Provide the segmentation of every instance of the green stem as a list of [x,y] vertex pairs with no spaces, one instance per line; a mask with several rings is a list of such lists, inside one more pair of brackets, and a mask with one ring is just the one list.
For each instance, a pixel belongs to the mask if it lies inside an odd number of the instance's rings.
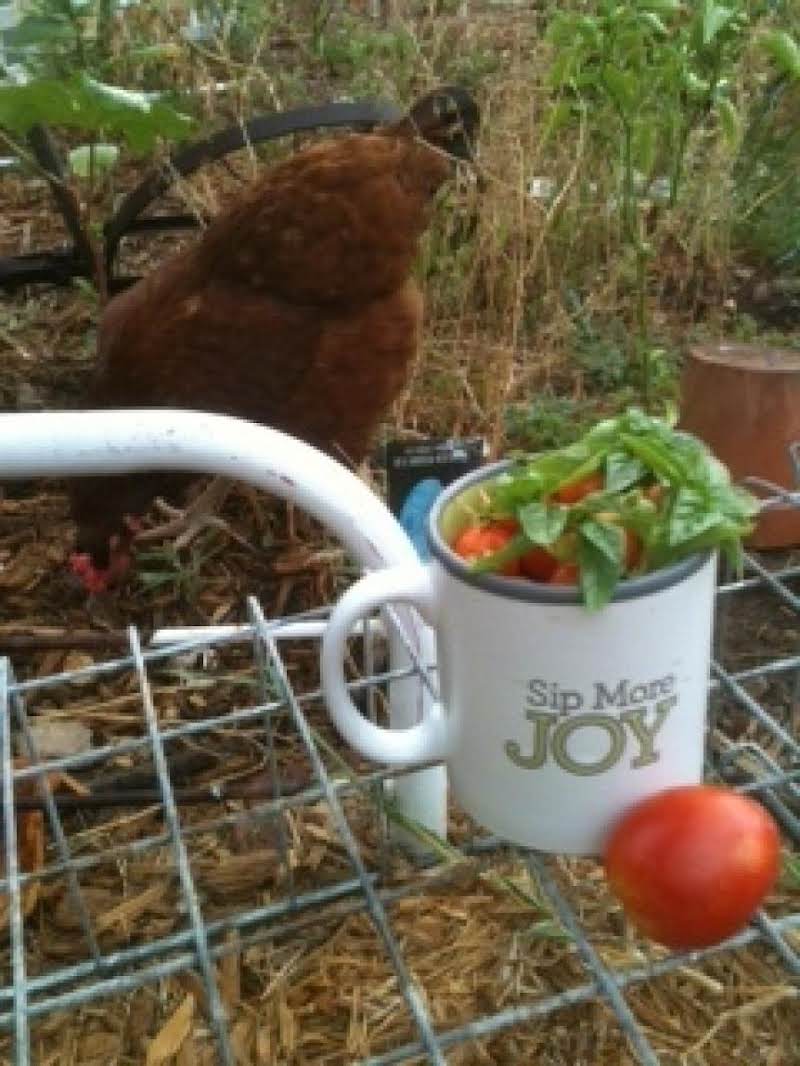
[[670,176],[670,183],[669,204],[670,208],[674,208],[677,202],[679,190],[683,179],[685,155],[693,123],[690,119],[682,124],[679,135],[672,170]]
[[635,241],[635,231],[634,216],[635,212],[634,195],[633,140],[633,129],[631,123],[623,120],[623,222],[625,239],[631,242]]
[[96,49],[98,62],[102,63],[109,58],[111,51],[111,36],[113,11],[115,0],[98,0],[96,32]]
[[642,374],[643,399],[645,410],[650,410],[651,391],[651,367],[649,351],[649,334],[647,310],[647,262],[649,257],[641,242],[637,242],[636,257],[636,280],[637,290],[636,315],[639,350]]

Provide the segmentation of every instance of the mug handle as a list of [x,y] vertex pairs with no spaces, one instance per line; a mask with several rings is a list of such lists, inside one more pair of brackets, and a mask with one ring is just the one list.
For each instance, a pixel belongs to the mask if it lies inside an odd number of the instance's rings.
[[388,729],[372,723],[360,713],[351,699],[344,673],[346,644],[355,624],[372,610],[391,602],[402,602],[414,606],[428,624],[434,624],[434,595],[428,568],[420,565],[406,565],[379,569],[368,574],[351,586],[334,607],[323,635],[321,653],[321,683],[323,696],[335,726],[346,741],[367,758],[393,766],[444,759],[446,751],[446,721],[437,704],[419,723],[406,729]]

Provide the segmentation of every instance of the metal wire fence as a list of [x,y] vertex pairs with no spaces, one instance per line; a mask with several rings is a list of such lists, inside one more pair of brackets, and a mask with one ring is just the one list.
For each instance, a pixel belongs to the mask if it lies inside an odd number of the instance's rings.
[[[0,713],[5,867],[0,892],[7,894],[9,963],[0,988],[0,1025],[13,1033],[13,1063],[20,1066],[33,1062],[31,1034],[37,1022],[56,1011],[64,1016],[98,1000],[121,997],[171,976],[192,971],[199,977],[219,1062],[231,1066],[237,1061],[219,983],[219,963],[226,955],[269,942],[329,916],[331,905],[341,914],[363,913],[371,919],[403,998],[414,1038],[361,1060],[374,1066],[415,1061],[447,1062],[450,1049],[597,999],[606,1002],[638,1062],[653,1066],[660,1058],[625,997],[630,990],[711,956],[760,942],[771,950],[777,981],[800,977],[800,913],[759,913],[750,926],[729,941],[704,951],[660,957],[635,966],[613,967],[603,960],[579,916],[579,905],[555,875],[549,857],[517,851],[555,919],[573,943],[585,976],[580,983],[556,994],[531,996],[449,1028],[435,1022],[394,929],[393,907],[425,890],[430,851],[414,859],[416,873],[398,885],[384,880],[385,859],[398,845],[392,833],[386,787],[399,772],[347,766],[327,729],[312,669],[298,670],[294,648],[312,665],[326,612],[267,620],[255,599],[248,601],[249,623],[225,633],[210,631],[179,643],[144,647],[136,628],[129,629],[129,652],[120,659],[18,681],[8,660],[0,660]],[[771,570],[759,558],[747,556],[745,577],[719,585],[707,775],[758,797],[773,814],[793,855],[800,844],[800,747],[796,729],[800,692],[800,648],[791,646],[800,610],[800,565]],[[154,874],[164,874],[168,856],[172,918],[120,943],[107,944],[108,920],[98,920],[90,892],[100,869],[151,859]],[[109,742],[45,760],[39,756],[35,728],[50,705],[67,714],[71,698],[112,680],[124,694],[124,722]],[[281,885],[266,901],[256,892],[213,911],[199,871],[210,850],[238,831],[266,835]],[[238,804],[227,804],[224,786],[212,786],[202,807],[186,805],[198,797],[175,780],[180,750],[218,749],[232,740],[259,749],[260,789]],[[67,959],[36,950],[26,916],[29,892],[58,884],[62,887],[76,930]],[[310,882],[294,874],[291,813],[303,810],[323,816],[343,861]],[[116,794],[97,783],[92,820],[71,809],[54,774],[68,775],[73,784],[144,763],[152,769],[152,788]],[[743,667],[734,645],[742,640],[741,616],[754,592],[768,600],[768,615],[781,639],[774,655],[767,642],[754,665]],[[373,672],[380,648],[368,657],[373,673],[353,676],[352,689],[370,707],[379,705],[390,681],[422,671],[435,682],[434,664],[419,664],[405,672]],[[26,823],[40,802],[51,842],[44,863],[31,864],[25,857]],[[174,677],[196,681],[204,694],[202,709],[192,718],[175,705]],[[509,852],[501,842],[478,834],[464,847],[485,857]],[[114,804],[134,814],[121,836]],[[136,822],[136,813],[146,804],[161,822]],[[102,846],[86,847],[86,833],[100,826]],[[14,759],[14,733],[26,760]],[[87,802],[78,789],[73,807]]]

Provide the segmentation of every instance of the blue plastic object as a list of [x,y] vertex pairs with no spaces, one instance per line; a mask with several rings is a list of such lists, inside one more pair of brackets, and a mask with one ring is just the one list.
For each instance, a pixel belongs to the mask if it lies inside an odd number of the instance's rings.
[[399,520],[402,527],[414,545],[421,559],[427,561],[430,557],[426,536],[426,527],[427,519],[435,501],[443,488],[442,482],[435,478],[426,478],[416,484],[406,498],[400,511]]

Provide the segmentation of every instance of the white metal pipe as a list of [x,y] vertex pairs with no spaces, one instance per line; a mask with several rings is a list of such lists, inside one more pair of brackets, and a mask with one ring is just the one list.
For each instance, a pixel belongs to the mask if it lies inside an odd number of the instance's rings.
[[170,409],[8,414],[0,415],[0,474],[4,477],[64,476],[167,470],[215,474],[247,482],[296,503],[329,527],[367,568],[416,559],[415,551],[397,521],[368,487],[347,469],[312,447],[273,429],[221,415]]
[[[298,505],[332,531],[365,570],[418,561],[414,547],[392,514],[366,484],[340,464],[307,444],[271,428],[227,416],[194,411],[163,409],[0,414],[0,479],[52,476],[107,475],[162,470],[213,474],[244,481]],[[397,787],[395,799],[405,814],[442,836],[446,833],[446,780],[444,768],[438,767],[407,776]],[[391,725],[403,729],[419,721],[429,695],[414,678],[391,683]],[[396,608],[411,646],[425,664],[434,660],[433,634],[404,608]],[[392,668],[403,669],[410,663],[401,641],[396,636],[389,641]]]
[[[252,627],[247,624],[227,624],[223,625],[179,627],[167,627],[154,631],[150,637],[149,646],[160,647],[200,641],[211,643],[215,641],[232,639],[240,635],[252,632]],[[271,631],[272,637],[277,641],[321,639],[327,624],[326,619],[312,619],[304,621],[287,622],[280,625]],[[386,636],[386,628],[380,619],[369,619],[367,623],[367,631],[373,635]],[[365,628],[361,624],[354,630],[355,635],[362,635]]]

